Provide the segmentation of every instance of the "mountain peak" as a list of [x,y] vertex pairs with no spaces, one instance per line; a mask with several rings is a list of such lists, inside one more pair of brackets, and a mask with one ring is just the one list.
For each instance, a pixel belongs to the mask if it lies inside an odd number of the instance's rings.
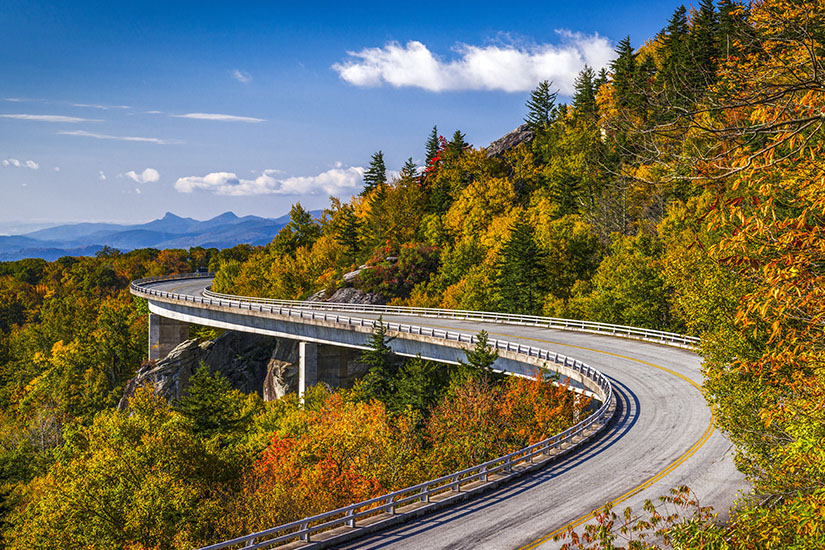
[[184,219],[172,213],[167,211],[163,217],[162,220],[179,220]]
[[209,221],[216,220],[234,220],[239,219],[237,215],[233,212],[232,211],[228,211],[214,217]]

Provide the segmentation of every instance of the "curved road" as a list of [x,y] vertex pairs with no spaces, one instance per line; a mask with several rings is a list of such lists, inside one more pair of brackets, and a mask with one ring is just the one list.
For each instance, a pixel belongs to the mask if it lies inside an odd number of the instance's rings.
[[[383,320],[474,333],[484,329],[493,337],[543,347],[580,359],[610,377],[620,406],[612,423],[592,444],[538,472],[481,497],[341,547],[375,549],[525,549],[559,547],[548,538],[569,524],[581,520],[608,501],[617,502],[617,510],[629,505],[640,512],[645,499],[655,499],[677,485],[689,485],[703,505],[713,505],[723,518],[740,492],[749,490],[741,474],[734,468],[729,441],[714,427],[713,416],[700,392],[700,357],[689,351],[646,342],[578,332],[481,322],[385,314]],[[199,297],[211,279],[170,281],[152,284],[151,288]],[[378,317],[368,313],[352,314],[365,318]]]

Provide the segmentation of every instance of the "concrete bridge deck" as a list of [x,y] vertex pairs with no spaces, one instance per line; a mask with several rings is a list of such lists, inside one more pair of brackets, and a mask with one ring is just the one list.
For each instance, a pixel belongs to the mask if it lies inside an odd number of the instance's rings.
[[[479,498],[342,547],[381,549],[517,549],[558,547],[546,537],[612,500],[619,509],[629,505],[640,511],[645,499],[654,499],[677,485],[688,485],[695,491],[702,505],[713,505],[722,517],[741,491],[747,491],[747,485],[733,465],[730,442],[715,428],[713,416],[701,394],[700,358],[694,352],[651,343],[588,333],[478,321],[384,314],[384,321],[472,333],[485,329],[491,337],[548,349],[583,360],[610,378],[619,405],[613,422],[591,445],[543,470]],[[233,328],[217,307],[192,302],[185,321],[246,331],[260,315],[252,302],[243,317],[248,318]],[[171,292],[183,297],[200,297],[211,279],[166,281],[153,284],[149,288]],[[173,315],[168,303],[150,300],[150,310],[159,315]],[[340,314],[376,319],[379,314],[344,311]]]

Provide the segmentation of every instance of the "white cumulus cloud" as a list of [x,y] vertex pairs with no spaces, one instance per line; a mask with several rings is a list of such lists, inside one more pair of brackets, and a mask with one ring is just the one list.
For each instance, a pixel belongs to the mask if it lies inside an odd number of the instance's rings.
[[386,84],[396,87],[416,87],[435,92],[455,90],[496,90],[510,92],[530,91],[541,81],[550,79],[563,95],[571,96],[574,91],[573,81],[586,63],[597,70],[607,65],[616,56],[609,40],[597,34],[587,35],[565,31],[557,31],[562,41],[558,44],[540,44],[528,45],[512,44],[481,46],[461,44],[454,48],[457,57],[447,60],[442,59],[429,50],[426,45],[418,41],[410,41],[403,45],[397,42],[391,42],[380,48],[370,48],[348,52],[349,59],[331,66],[342,79],[355,86],[374,87]]
[[6,118],[24,120],[44,122],[72,123],[91,122],[103,122],[99,119],[92,119],[77,117],[57,115],[44,115],[22,114],[0,114],[0,118]]
[[105,181],[107,178],[104,172],[103,171],[99,171],[99,180],[101,181]]
[[207,191],[220,195],[245,196],[271,194],[284,195],[308,195],[324,193],[330,195],[354,192],[362,185],[364,169],[360,167],[342,167],[338,166],[317,175],[306,177],[282,177],[280,170],[266,170],[254,179],[239,178],[235,173],[223,172],[214,172],[202,177],[195,176],[179,178],[175,184],[176,190],[186,193],[197,191]]
[[159,181],[160,176],[157,170],[151,168],[147,168],[141,173],[136,173],[135,171],[131,171],[127,172],[123,175],[129,178],[138,183],[153,183]]
[[250,74],[245,72],[238,69],[234,69],[231,73],[231,76],[238,81],[245,84],[249,82],[253,79]]
[[38,163],[32,160],[23,161],[13,158],[9,158],[2,161],[2,166],[11,166],[21,168],[28,168],[33,170],[37,170],[41,167]]
[[265,119],[244,116],[240,116],[216,113],[186,113],[188,114],[176,115],[170,115],[176,118],[181,118],[216,121],[237,122],[256,123],[265,122]]

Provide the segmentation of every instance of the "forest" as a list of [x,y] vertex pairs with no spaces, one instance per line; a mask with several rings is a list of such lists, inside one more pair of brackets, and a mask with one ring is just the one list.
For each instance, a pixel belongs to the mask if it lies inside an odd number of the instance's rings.
[[296,203],[287,224],[267,246],[225,249],[102,251],[95,257],[0,263],[0,514],[5,548],[188,548],[364,498],[529,443],[566,426],[587,405],[538,374],[535,380],[501,378],[488,370],[492,357],[484,346],[468,351],[465,365],[455,368],[393,357],[379,329],[363,359],[373,369],[353,390],[314,389],[302,405],[294,395],[269,404],[233,389],[221,378],[199,370],[186,397],[170,404],[147,391],[137,392],[126,413],[115,406],[146,353],[146,304],[128,294],[128,281],[148,275],[185,272],[206,266],[216,273],[215,290],[264,297],[300,299],[350,285],[393,304],[538,314],[667,330],[700,336],[705,396],[736,449],[736,463],[754,489],[723,524],[682,487],[642,510],[602,510],[597,525],[567,536],[571,548],[645,548],[664,543],[677,548],[825,548],[825,454],[823,350],[825,339],[825,172],[823,168],[825,1],[758,0],[750,3],[702,0],[695,9],[678,8],[657,35],[635,50],[628,37],[618,43],[615,60],[604,70],[582,69],[569,104],[559,101],[552,82],[540,82],[526,100],[523,143],[497,154],[469,144],[460,130],[423,136],[423,166],[410,159],[397,173],[387,169],[381,150],[372,155],[361,194],[346,202],[333,197],[318,220]]

